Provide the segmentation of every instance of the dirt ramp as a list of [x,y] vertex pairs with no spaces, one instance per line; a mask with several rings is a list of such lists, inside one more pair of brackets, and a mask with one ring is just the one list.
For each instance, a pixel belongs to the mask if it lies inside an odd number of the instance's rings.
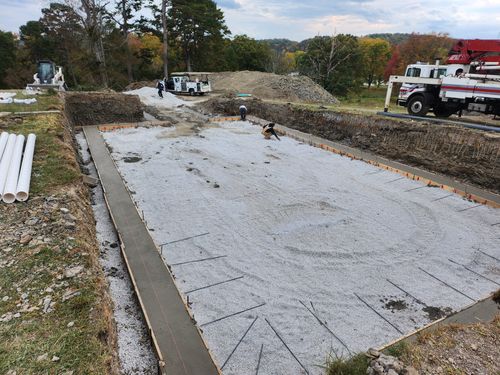
[[234,100],[218,98],[203,104],[204,108],[212,112],[236,115],[240,104],[244,103],[249,108],[249,114],[327,139],[372,152],[390,159],[456,178],[466,183],[471,183],[498,193],[500,192],[500,135],[453,126],[389,119],[379,116],[360,115],[329,111],[314,111],[284,104],[274,104],[255,99],[249,100]]
[[126,122],[138,122],[143,121],[143,106],[138,96],[107,92],[69,92],[64,94],[64,106],[66,115],[72,124],[76,126],[95,125],[100,124]]

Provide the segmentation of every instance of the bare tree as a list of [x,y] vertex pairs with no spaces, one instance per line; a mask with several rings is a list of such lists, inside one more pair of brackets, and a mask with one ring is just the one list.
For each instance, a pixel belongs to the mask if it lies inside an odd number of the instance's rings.
[[101,79],[101,83],[104,87],[108,87],[108,81],[106,63],[103,41],[103,17],[106,5],[99,0],[66,0],[67,5],[71,6],[80,19],[85,31],[89,45],[89,47],[95,57]]
[[163,69],[164,77],[168,79],[168,37],[167,14],[167,8],[169,1],[167,0],[162,0],[161,7],[161,15],[163,34],[163,46],[162,53],[163,65]]

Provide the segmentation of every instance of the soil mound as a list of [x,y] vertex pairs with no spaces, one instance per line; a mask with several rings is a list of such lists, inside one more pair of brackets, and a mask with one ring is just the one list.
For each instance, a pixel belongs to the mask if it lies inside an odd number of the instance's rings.
[[124,91],[130,91],[139,89],[144,87],[148,87],[155,88],[157,84],[157,80],[153,80],[149,81],[141,81],[133,82],[126,86]]
[[287,76],[255,71],[238,71],[236,72],[224,72],[216,73],[210,77],[213,90],[221,92],[232,93],[248,93],[263,99],[271,99],[295,102],[326,103],[336,103],[337,99],[324,89],[309,78],[305,76]]
[[137,95],[127,95],[119,93],[103,92],[69,92],[64,94],[65,113],[72,124],[76,126],[92,125],[123,122],[138,122],[143,121],[143,105]]

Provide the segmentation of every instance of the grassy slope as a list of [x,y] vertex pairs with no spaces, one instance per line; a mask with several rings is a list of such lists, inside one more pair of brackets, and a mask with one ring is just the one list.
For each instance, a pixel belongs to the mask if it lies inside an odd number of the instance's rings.
[[[19,374],[61,374],[68,370],[78,374],[106,374],[113,366],[109,342],[109,303],[104,297],[102,277],[96,261],[97,255],[93,218],[89,213],[88,196],[79,179],[80,172],[72,149],[66,140],[61,115],[43,115],[25,118],[23,124],[16,124],[7,119],[1,119],[2,130],[23,134],[33,132],[38,136],[33,167],[31,196],[27,203],[18,203],[11,205],[0,204],[0,315],[18,312],[22,315],[7,322],[0,322],[0,375],[14,369]],[[72,230],[67,229],[60,207],[68,208],[75,217],[76,228]],[[64,277],[64,270],[79,264],[85,268],[78,276],[71,278]],[[19,239],[22,233],[32,230],[33,241],[25,245],[20,244]],[[48,295],[55,304],[51,312],[43,313],[43,301]],[[62,295],[75,290],[80,294],[64,302]],[[22,225],[25,221],[36,216],[41,222],[36,225]],[[46,353],[48,358],[37,361],[38,357]],[[23,311],[22,306],[32,307],[32,311]],[[50,202],[45,201],[47,196],[53,196],[54,200]],[[52,361],[53,356],[59,357],[60,361]],[[27,300],[21,297],[23,293],[28,294]],[[74,322],[74,327],[68,327],[69,322]],[[5,296],[10,298],[6,301],[1,300]]]
[[13,98],[17,99],[36,98],[37,102],[29,105],[25,104],[0,104],[0,112],[16,112],[35,111],[56,110],[60,109],[60,102],[58,96],[54,93],[50,94],[30,95],[24,95],[22,91],[16,90],[1,90],[1,92],[16,92],[16,96]]

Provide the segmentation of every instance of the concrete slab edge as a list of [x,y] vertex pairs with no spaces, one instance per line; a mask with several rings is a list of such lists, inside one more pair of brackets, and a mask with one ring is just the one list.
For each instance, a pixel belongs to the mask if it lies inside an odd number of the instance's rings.
[[387,349],[402,342],[409,343],[416,341],[421,334],[435,330],[443,326],[454,323],[465,324],[470,324],[490,321],[494,319],[496,315],[500,313],[500,306],[494,302],[491,295],[490,295],[465,307],[459,311],[430,323],[406,335],[400,337],[388,343],[377,349],[377,350],[382,351]]
[[[379,156],[372,153],[353,148],[336,142],[331,141],[278,124],[275,124],[275,130],[279,133],[294,139],[331,152],[354,159],[363,161],[383,169],[391,171],[413,180],[420,181],[430,186],[437,187],[461,196],[469,200],[482,204],[496,208],[500,208],[500,195],[466,184],[451,179],[451,178],[426,171],[397,162],[392,161]],[[262,126],[270,122],[254,116],[246,116],[250,121]]]
[[[142,299],[135,279],[134,274],[127,256],[121,234],[116,224],[107,196],[106,190],[103,184],[101,182],[107,209],[120,242],[120,249],[124,260],[137,297],[150,334],[153,342],[154,350],[158,360],[158,369],[160,375],[166,375],[165,361],[160,349],[159,345],[147,313],[147,310]],[[202,341],[219,374],[223,375],[220,368],[206,342],[198,325],[194,324]],[[195,322],[194,317],[179,289],[167,266],[165,265],[166,268],[171,277],[178,293],[191,320]],[[148,231],[147,226],[142,217],[133,199],[131,199],[137,212],[143,223]],[[96,164],[96,169],[100,181],[102,179],[98,168]],[[130,198],[131,195],[127,185],[124,184]],[[113,158],[109,155],[115,167],[118,169]],[[155,242],[156,249],[160,254],[160,250]],[[83,129],[92,127],[92,126],[82,127]],[[93,126],[99,129],[99,126]]]

